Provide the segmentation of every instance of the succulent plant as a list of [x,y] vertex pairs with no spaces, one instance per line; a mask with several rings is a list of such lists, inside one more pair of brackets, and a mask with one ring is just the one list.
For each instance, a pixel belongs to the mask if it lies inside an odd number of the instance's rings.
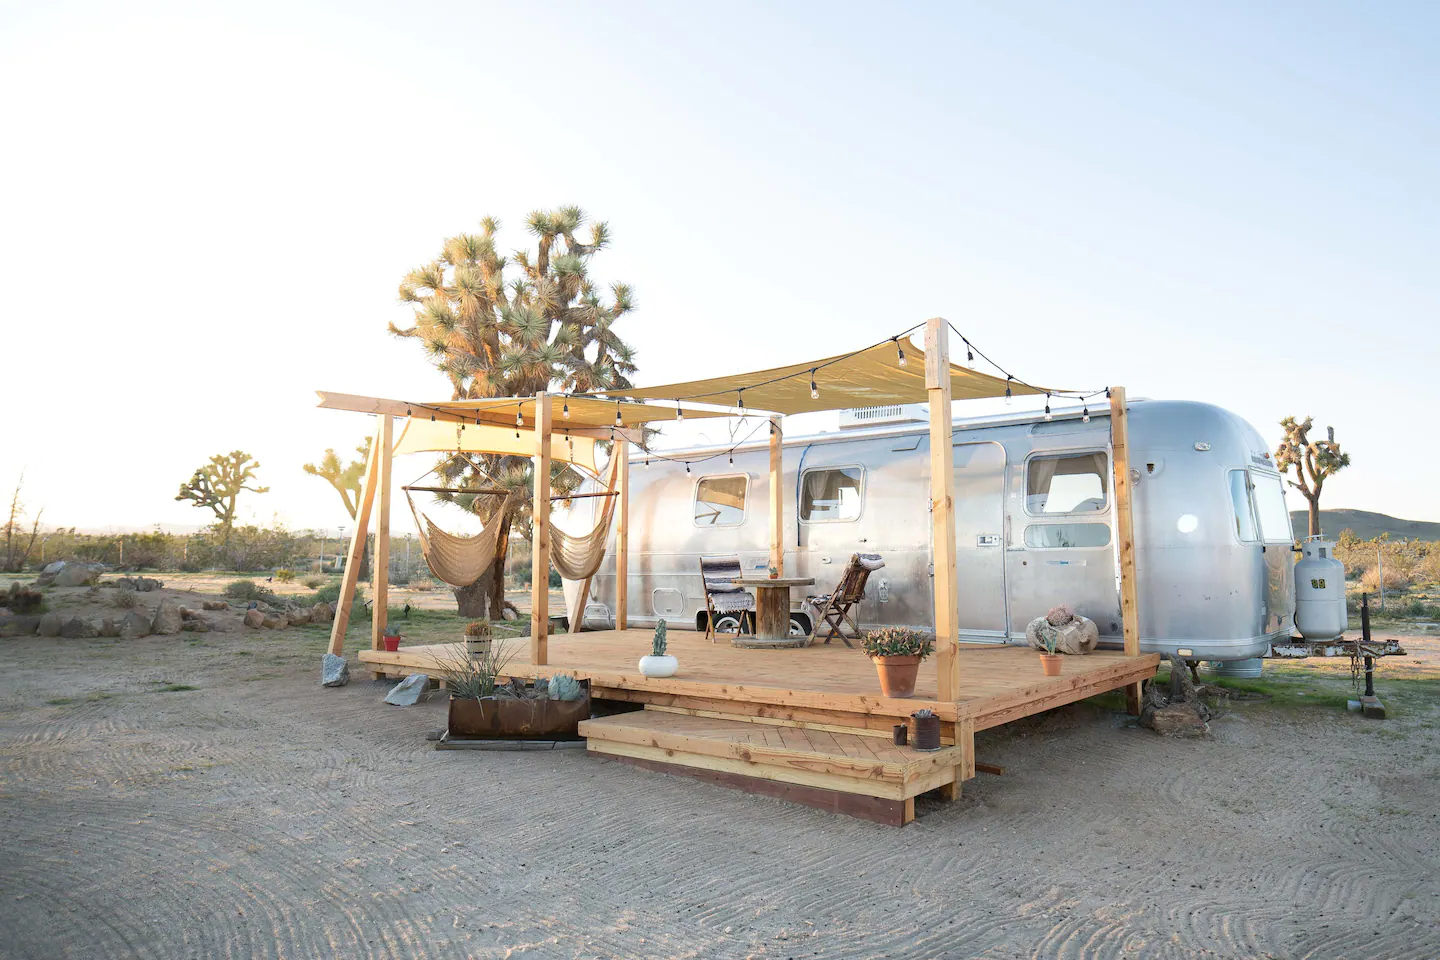
[[467,623],[464,630],[465,636],[479,638],[487,638],[492,636],[492,627],[488,618]]
[[549,678],[548,687],[548,695],[551,700],[573,701],[580,698],[582,691],[581,684],[575,676],[561,673]]
[[1059,631],[1049,620],[1040,622],[1037,626],[1037,633],[1044,645],[1045,653],[1052,655],[1056,654],[1059,637]]
[[662,619],[657,625],[652,643],[652,648],[651,655],[657,657],[665,656],[667,644],[667,628],[666,621]]
[[918,719],[926,719],[933,718],[935,715],[932,709],[922,708],[912,714],[912,717]]
[[872,657],[895,656],[917,656],[923,659],[934,652],[934,640],[920,631],[905,627],[886,627],[866,632],[862,639],[862,648],[867,655]]

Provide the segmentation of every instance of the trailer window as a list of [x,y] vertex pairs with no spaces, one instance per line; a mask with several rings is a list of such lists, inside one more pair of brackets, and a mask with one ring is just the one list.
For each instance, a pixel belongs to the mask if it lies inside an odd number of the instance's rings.
[[710,527],[733,526],[741,524],[744,520],[748,481],[748,476],[707,477],[700,479],[696,486],[694,509],[694,521],[696,525]]
[[1281,543],[1293,543],[1293,535],[1282,482],[1278,476],[1257,473],[1251,475],[1252,493],[1263,541]]
[[1044,548],[1104,547],[1110,544],[1111,532],[1107,523],[1049,523],[1028,525],[1025,530],[1025,542],[1027,547]]
[[1107,499],[1105,478],[1107,459],[1103,452],[1057,457],[1033,457],[1027,463],[1027,485],[1026,508],[1028,513],[1039,516],[1077,513],[1100,512],[1106,509]]
[[856,466],[807,470],[802,477],[800,516],[804,522],[853,521],[860,517],[863,491],[863,468]]
[[1249,543],[1257,541],[1256,529],[1249,496],[1247,474],[1242,470],[1229,471],[1229,490],[1236,535],[1241,542]]

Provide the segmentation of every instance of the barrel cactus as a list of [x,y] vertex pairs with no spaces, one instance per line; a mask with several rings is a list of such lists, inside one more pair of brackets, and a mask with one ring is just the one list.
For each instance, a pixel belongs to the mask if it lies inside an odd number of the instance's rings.
[[551,700],[573,701],[580,698],[582,691],[581,684],[575,676],[561,673],[549,678],[548,687],[548,693]]
[[652,643],[652,648],[651,655],[657,657],[661,657],[666,655],[667,640],[667,628],[666,621],[662,619],[657,625]]

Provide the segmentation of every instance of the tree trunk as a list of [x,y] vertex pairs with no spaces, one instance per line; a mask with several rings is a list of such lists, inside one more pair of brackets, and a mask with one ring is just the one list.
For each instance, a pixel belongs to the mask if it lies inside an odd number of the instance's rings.
[[1321,532],[1319,505],[1319,500],[1317,498],[1308,501],[1309,531],[1309,536],[1319,536]]
[[499,621],[504,619],[505,589],[505,571],[508,558],[509,537],[511,526],[508,515],[499,531],[496,554],[493,564],[489,587],[490,620]]
[[367,535],[362,551],[361,563],[358,575],[358,582],[367,582],[371,579],[370,560],[370,539]]
[[466,587],[451,588],[457,601],[459,615],[463,617],[477,619],[485,618],[489,591],[489,584],[484,576]]

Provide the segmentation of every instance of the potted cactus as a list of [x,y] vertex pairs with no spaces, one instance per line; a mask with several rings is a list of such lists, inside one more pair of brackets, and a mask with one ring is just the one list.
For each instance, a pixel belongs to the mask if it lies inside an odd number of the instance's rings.
[[866,632],[862,639],[862,648],[875,664],[883,696],[890,698],[907,698],[913,696],[920,663],[934,651],[934,640],[920,631],[905,627],[886,627]]
[[482,619],[467,623],[464,629],[466,651],[472,658],[486,656],[490,653],[493,636],[492,627],[489,619]]
[[659,620],[652,642],[652,650],[650,655],[642,657],[639,662],[639,668],[642,675],[648,678],[664,678],[674,676],[678,669],[678,662],[675,657],[666,653],[667,643],[667,628],[665,620]]
[[398,628],[386,626],[382,634],[382,641],[383,649],[388,652],[397,652],[400,644],[401,638]]

